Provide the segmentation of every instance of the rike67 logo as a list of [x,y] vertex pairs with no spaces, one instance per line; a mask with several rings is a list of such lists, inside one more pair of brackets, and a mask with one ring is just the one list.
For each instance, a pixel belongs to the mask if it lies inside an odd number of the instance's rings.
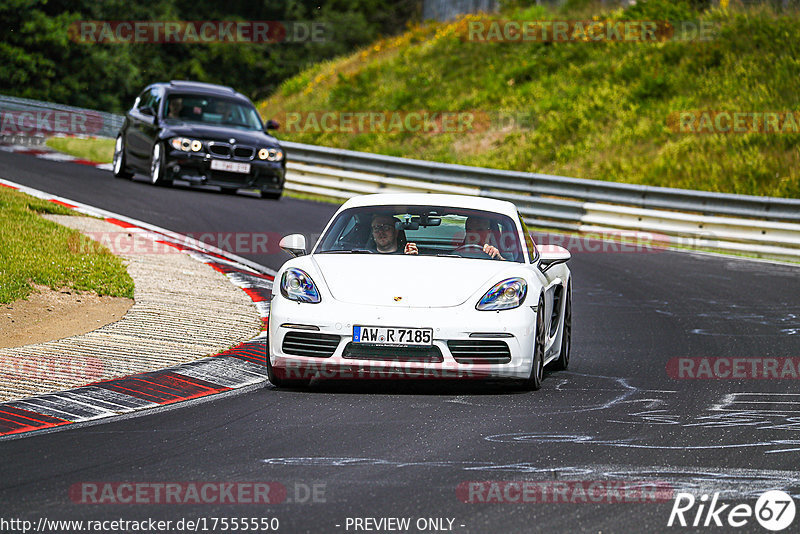
[[712,526],[737,528],[745,526],[755,517],[756,521],[764,528],[771,531],[782,531],[792,524],[795,517],[796,508],[793,498],[785,492],[777,490],[771,490],[760,495],[753,508],[748,504],[738,504],[734,506],[719,501],[719,493],[714,493],[709,503],[709,495],[704,494],[698,499],[690,493],[677,493],[667,525],[668,527],[677,526],[708,527]]

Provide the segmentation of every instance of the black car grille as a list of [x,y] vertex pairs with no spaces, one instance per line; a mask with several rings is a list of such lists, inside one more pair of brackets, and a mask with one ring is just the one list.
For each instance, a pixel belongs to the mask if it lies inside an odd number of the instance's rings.
[[254,155],[255,151],[252,147],[240,146],[236,146],[233,151],[234,157],[240,159],[252,159]]
[[226,157],[230,157],[230,146],[226,144],[209,143],[208,149],[210,153],[214,155]]
[[284,336],[282,347],[283,352],[290,355],[326,358],[332,356],[336,349],[340,340],[340,336],[336,335],[307,332],[289,332]]
[[448,348],[456,361],[463,364],[498,364],[509,363],[511,360],[511,355],[509,347],[506,342],[497,340],[451,340],[447,342]]
[[443,361],[441,351],[435,346],[413,347],[401,347],[368,345],[350,342],[344,347],[343,358],[350,359],[406,362],[424,362],[439,363]]

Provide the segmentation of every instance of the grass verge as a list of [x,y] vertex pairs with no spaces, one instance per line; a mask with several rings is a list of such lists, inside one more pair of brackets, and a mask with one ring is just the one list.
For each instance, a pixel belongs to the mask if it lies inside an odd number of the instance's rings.
[[46,146],[58,151],[71,155],[77,158],[99,163],[111,163],[113,158],[114,146],[114,139],[94,138],[52,137],[47,139]]
[[134,284],[122,261],[106,249],[77,231],[64,227],[40,217],[41,213],[72,215],[71,211],[59,205],[32,197],[0,186],[0,303],[8,303],[25,298],[33,291],[32,284],[46,285],[53,289],[68,288],[104,295],[133,298]]

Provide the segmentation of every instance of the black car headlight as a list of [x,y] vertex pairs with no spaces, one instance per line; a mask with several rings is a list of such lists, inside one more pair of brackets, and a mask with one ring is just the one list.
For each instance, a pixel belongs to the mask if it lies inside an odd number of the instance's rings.
[[525,299],[527,292],[527,284],[523,278],[509,278],[496,284],[484,295],[476,306],[476,310],[486,311],[503,310],[516,308],[522,305]]
[[203,145],[201,141],[193,139],[182,137],[176,137],[171,140],[171,145],[177,150],[181,150],[187,152],[197,152],[201,150]]
[[280,290],[282,295],[287,299],[299,302],[312,303],[319,303],[321,299],[317,288],[313,281],[307,273],[300,269],[294,268],[289,268],[283,273],[280,283]]
[[270,161],[280,161],[284,159],[284,154],[282,150],[275,148],[263,148],[258,151],[258,155],[259,159]]

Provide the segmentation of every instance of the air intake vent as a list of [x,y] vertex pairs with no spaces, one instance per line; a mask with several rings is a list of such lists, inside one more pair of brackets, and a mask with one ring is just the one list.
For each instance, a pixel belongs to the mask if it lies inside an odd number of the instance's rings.
[[332,356],[336,349],[340,340],[340,336],[336,335],[324,334],[312,332],[288,332],[283,339],[282,351],[286,354],[300,356],[326,358]]
[[398,347],[367,345],[351,342],[346,345],[343,354],[343,358],[350,359],[405,362],[424,362],[439,363],[443,361],[443,357],[440,350],[435,346],[423,347]]
[[556,332],[556,330],[561,311],[563,291],[563,286],[557,286],[557,287],[554,293],[554,297],[553,310],[551,318],[550,332]]
[[510,350],[506,342],[498,340],[449,340],[448,347],[454,358],[458,363],[467,364],[500,364],[509,363],[511,360]]

